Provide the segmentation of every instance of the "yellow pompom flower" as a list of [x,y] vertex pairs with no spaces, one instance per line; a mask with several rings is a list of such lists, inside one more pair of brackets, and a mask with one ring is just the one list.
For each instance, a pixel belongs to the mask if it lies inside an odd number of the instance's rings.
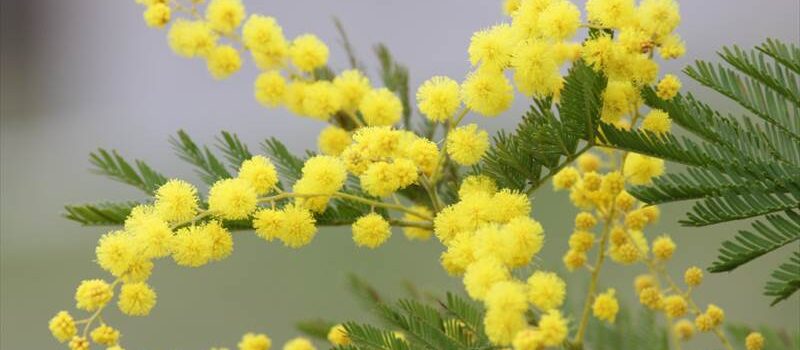
[[113,295],[113,288],[106,282],[99,279],[83,280],[75,291],[76,308],[88,311],[95,311],[110,301]]
[[290,340],[284,345],[283,350],[316,350],[312,342],[305,338],[301,337],[297,337]]
[[594,227],[597,223],[597,219],[589,212],[581,212],[575,216],[575,225],[576,229],[581,230],[589,230]]
[[691,287],[695,287],[701,284],[703,279],[703,273],[701,269],[695,266],[692,266],[685,271],[684,276],[684,280],[687,285]]
[[[406,226],[408,227],[403,227],[403,234],[410,240],[419,240],[424,241],[429,239],[433,232],[431,229],[420,227]],[[424,224],[428,221],[422,219],[415,215],[406,212],[403,217],[403,221],[410,223]],[[413,205],[409,209],[417,213],[431,217],[433,217],[433,213],[426,206]]]
[[715,326],[721,325],[724,320],[725,316],[724,310],[717,306],[713,304],[708,304],[705,314],[709,316]]
[[579,180],[580,176],[578,172],[574,167],[569,166],[562,169],[557,173],[553,177],[553,185],[555,190],[568,189],[572,187]]
[[623,116],[629,114],[639,106],[641,102],[641,98],[637,89],[630,81],[618,81],[609,81],[606,88],[603,93],[603,105],[601,113],[601,118],[603,122],[614,124],[619,122]]
[[641,304],[653,310],[657,310],[662,308],[663,304],[663,298],[661,294],[656,287],[645,287],[639,294],[639,300]]
[[399,98],[389,90],[385,88],[380,88],[369,92],[364,96],[359,105],[359,110],[368,126],[389,126],[395,123],[401,119],[403,108],[402,104]]
[[672,239],[668,235],[664,235],[657,238],[653,241],[653,253],[656,258],[663,261],[668,260],[671,258],[675,250],[676,246]]
[[624,168],[624,175],[633,185],[640,185],[649,184],[653,177],[661,176],[664,172],[664,160],[635,153],[629,153],[625,159]]
[[419,110],[426,118],[433,122],[443,122],[454,116],[461,102],[460,97],[459,86],[457,82],[445,76],[434,76],[423,83],[417,90],[416,97]]
[[339,91],[342,98],[342,108],[351,113],[357,110],[362,99],[371,89],[370,81],[362,72],[356,69],[351,69],[340,72],[340,74],[333,79],[333,84]]
[[473,66],[480,64],[484,67],[491,69],[501,70],[509,65],[511,57],[516,44],[512,34],[511,27],[507,24],[498,24],[488,29],[479,31],[472,35],[468,51],[470,61]]
[[145,22],[148,27],[157,28],[162,28],[170,21],[171,15],[171,11],[170,7],[165,4],[161,3],[157,3],[148,6],[147,8],[143,13],[143,17]]
[[120,332],[117,330],[107,325],[103,324],[104,325],[99,326],[92,330],[90,334],[92,339],[95,343],[108,346],[112,346],[117,344],[119,338]]
[[48,325],[51,333],[59,342],[64,342],[74,337],[77,333],[77,329],[73,317],[66,311],[60,311],[50,320]]
[[243,336],[238,345],[239,350],[268,350],[271,348],[272,342],[268,336],[264,334],[247,333],[243,335]]
[[300,70],[304,72],[311,72],[315,69],[325,65],[328,61],[329,51],[328,47],[319,38],[312,34],[304,34],[295,38],[292,43],[289,52],[292,64]]
[[574,250],[580,252],[587,252],[593,245],[595,240],[595,236],[591,232],[583,231],[575,231],[570,235],[568,243],[571,250]]
[[711,317],[706,314],[699,314],[695,319],[695,325],[699,331],[704,332],[708,332],[713,330],[714,328],[714,323]]
[[512,343],[512,348],[515,350],[539,350],[543,348],[540,331],[530,327],[520,331],[516,334]]
[[440,153],[436,143],[424,138],[417,138],[407,147],[406,152],[408,158],[414,162],[421,172],[429,176],[431,176],[439,164],[438,163]]
[[[160,215],[156,213],[158,211],[156,207],[145,207],[141,206],[133,209],[125,223],[125,228],[128,233],[131,240],[136,245],[132,249],[136,250],[136,254],[131,259],[129,265],[142,264],[142,258],[146,259],[163,257],[169,254],[170,245],[173,233],[168,223],[160,218],[165,214]],[[164,199],[166,202],[175,201],[179,202],[184,199],[191,203],[187,196],[185,199],[174,198],[182,196],[177,193],[170,193],[170,191],[164,191]],[[194,214],[181,220],[174,221],[185,221],[193,218]],[[163,213],[170,211],[168,208],[161,211]]]
[[254,82],[254,96],[258,102],[267,107],[275,107],[283,103],[287,88],[286,80],[281,75],[278,71],[273,70],[260,74]]
[[685,54],[685,44],[677,34],[672,34],[667,36],[663,39],[659,48],[659,53],[662,58],[667,60],[679,58]]
[[527,325],[524,310],[511,310],[492,308],[487,311],[484,317],[484,330],[490,342],[497,345],[509,345],[513,341],[516,334],[524,329]]
[[233,247],[233,239],[231,233],[215,220],[213,220],[203,225],[202,230],[209,236],[212,243],[211,248],[211,260],[221,260],[227,257],[232,253]]
[[270,70],[283,67],[289,50],[289,46],[283,34],[282,28],[278,25],[274,18],[260,15],[251,15],[245,23],[242,29],[242,37],[245,47],[249,49],[256,64],[261,70]]
[[513,88],[506,77],[500,72],[495,71],[491,69],[479,69],[469,74],[461,86],[461,92],[462,98],[465,104],[469,109],[487,117],[492,117],[496,116],[510,108],[514,98]]
[[619,28],[629,24],[634,14],[635,9],[634,0],[588,0],[585,5],[589,22],[606,27],[615,28]]
[[81,336],[82,337],[75,336],[69,341],[68,346],[70,350],[89,350],[90,346],[89,340]]
[[206,264],[211,260],[213,253],[213,242],[212,237],[205,232],[202,227],[196,226],[190,226],[178,230],[173,240],[172,251],[172,257],[176,264],[181,266],[198,267]]
[[493,258],[483,258],[469,265],[466,269],[463,280],[467,292],[470,297],[477,300],[483,300],[491,287],[496,283],[509,280],[511,277],[507,268],[502,264],[500,260]]
[[592,308],[593,314],[597,319],[607,321],[613,324],[619,309],[619,305],[615,295],[615,290],[611,288],[604,293],[599,294],[595,299]]
[[526,41],[518,46],[511,61],[514,71],[514,81],[519,91],[528,96],[543,97],[557,95],[563,85],[563,80],[558,70],[558,66],[552,45],[546,42],[545,41]]
[[363,174],[360,175],[360,183],[365,192],[371,195],[379,197],[386,197],[400,188],[399,180],[394,172],[394,168],[390,163],[384,162],[375,162],[370,165]]
[[746,337],[745,342],[746,350],[759,350],[763,349],[765,341],[763,335],[758,332],[752,332]]
[[141,282],[137,283],[125,283],[121,288],[118,302],[118,306],[121,312],[130,316],[146,316],[154,306],[156,302],[156,294],[145,282]]
[[446,243],[448,246],[447,250],[440,256],[441,264],[448,274],[455,276],[460,276],[464,274],[467,267],[471,265],[475,260],[475,241],[470,233],[464,232],[457,234]]
[[306,115],[304,102],[307,94],[307,90],[310,85],[309,83],[295,80],[288,84],[284,96],[284,102],[287,109],[292,113],[299,115]]
[[350,345],[351,341],[345,328],[342,324],[337,324],[330,329],[327,335],[327,339],[332,345],[339,346]]
[[391,229],[389,224],[381,215],[374,213],[370,213],[361,217],[353,223],[352,228],[353,239],[357,246],[364,246],[370,248],[375,248],[383,244],[391,235]]
[[98,264],[104,269],[117,277],[124,275],[128,270],[137,253],[135,249],[130,235],[122,231],[116,231],[103,235],[100,239],[96,248],[96,256]]
[[540,15],[539,22],[539,30],[545,36],[557,40],[562,40],[567,39],[574,35],[580,24],[580,10],[571,2],[567,0],[558,0],[551,3]]
[[208,56],[216,46],[216,42],[217,38],[208,24],[201,21],[190,21],[179,19],[171,27],[168,34],[168,41],[171,48],[176,54],[187,58]]
[[634,288],[637,294],[640,294],[644,289],[656,286],[656,281],[654,277],[649,274],[643,274],[637,276],[634,281]]
[[601,165],[601,159],[597,155],[590,153],[584,153],[578,157],[576,162],[580,171],[584,173],[595,172],[599,170]]
[[655,133],[660,134],[664,134],[670,131],[672,121],[667,113],[661,110],[657,109],[653,109],[646,115],[643,121],[641,126],[644,130]]
[[242,0],[211,0],[206,8],[205,17],[208,22],[214,30],[227,34],[233,33],[235,30],[241,23],[245,16],[245,9],[241,1]]
[[666,74],[659,82],[656,87],[656,93],[658,97],[665,100],[669,100],[673,98],[681,88],[682,85],[679,79],[674,75],[670,74]]
[[277,172],[270,159],[260,155],[256,155],[247,160],[242,163],[239,169],[238,178],[248,181],[253,187],[257,194],[265,194],[270,192],[278,182],[278,177]]
[[254,214],[253,225],[256,235],[268,241],[270,241],[279,236],[280,231],[283,226],[283,212],[273,209],[260,209]]
[[566,293],[566,284],[559,276],[552,272],[536,271],[527,279],[528,289],[528,300],[539,309],[545,311],[558,308],[563,304]]
[[665,36],[674,31],[681,19],[678,4],[673,0],[643,0],[638,6],[636,14],[639,20],[638,22],[641,27],[652,36],[659,37]]
[[287,205],[282,210],[282,214],[281,225],[278,237],[286,246],[293,248],[298,248],[306,245],[311,242],[315,236],[317,231],[315,224],[315,220],[310,211],[304,208],[294,205]]
[[683,341],[686,341],[690,339],[694,336],[694,331],[695,331],[693,323],[690,321],[685,319],[681,319],[675,323],[673,327],[673,331],[677,338]]
[[578,251],[579,250],[569,249],[562,259],[565,265],[569,271],[573,271],[578,268],[582,267],[586,264],[587,258],[586,252]]
[[331,194],[338,191],[342,188],[347,177],[347,171],[343,162],[338,158],[331,156],[315,156],[307,159],[302,169],[302,178],[312,182],[317,194]]
[[154,207],[159,216],[167,221],[174,222],[180,222],[192,219],[196,214],[199,206],[196,187],[182,180],[172,179],[157,189],[155,196],[155,200]]
[[531,205],[527,195],[514,190],[504,189],[494,194],[492,198],[493,208],[493,220],[500,223],[506,223],[516,217],[522,216],[527,217],[530,215]]
[[555,309],[551,309],[545,314],[541,316],[538,326],[542,337],[542,344],[546,346],[557,346],[563,342],[568,333],[568,321],[562,316],[561,312]]
[[340,93],[331,82],[325,81],[318,81],[307,85],[304,92],[303,107],[303,114],[310,117],[323,121],[328,120],[341,109],[342,101]]
[[503,234],[506,235],[512,246],[509,252],[510,254],[507,261],[511,267],[521,267],[529,264],[533,258],[542,248],[544,239],[543,229],[540,223],[526,216],[521,216],[511,219],[503,228]]
[[447,135],[446,148],[448,154],[452,160],[461,165],[467,166],[475,164],[481,159],[489,147],[489,139],[488,134],[485,130],[480,130],[476,124],[470,124],[468,125],[459,127],[453,130]]
[[209,210],[224,219],[234,220],[247,218],[256,208],[257,204],[257,193],[255,189],[248,180],[236,178],[238,179],[226,179],[217,181],[211,188],[209,192],[208,202]]
[[322,154],[332,156],[338,156],[353,142],[349,132],[341,128],[331,125],[321,131],[318,137],[318,147]]
[[663,298],[663,309],[666,314],[670,317],[677,318],[683,316],[687,311],[688,305],[684,297],[679,295],[671,295]]
[[489,195],[493,195],[497,190],[497,186],[494,180],[490,177],[483,175],[470,175],[463,179],[458,191],[458,195],[462,199],[469,195],[481,193]]

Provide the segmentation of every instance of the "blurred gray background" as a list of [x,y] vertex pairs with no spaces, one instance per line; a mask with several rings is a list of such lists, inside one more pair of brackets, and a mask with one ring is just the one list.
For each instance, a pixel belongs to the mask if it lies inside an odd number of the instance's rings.
[[[143,199],[138,191],[88,173],[87,155],[98,147],[119,149],[126,157],[144,159],[166,175],[199,181],[190,168],[173,155],[166,139],[181,127],[202,142],[211,142],[221,129],[236,132],[255,149],[264,137],[279,136],[295,151],[313,148],[321,123],[291,116],[283,109],[269,110],[260,107],[251,95],[255,71],[248,61],[242,71],[222,83],[210,78],[202,61],[181,59],[170,52],[163,31],[145,28],[141,15],[142,8],[130,0],[2,0],[2,9],[2,113],[0,197],[0,346],[4,349],[59,349],[47,332],[47,320],[60,309],[74,309],[73,290],[81,279],[107,276],[91,261],[96,240],[106,229],[81,227],[60,217],[63,203]],[[346,229],[324,229],[309,247],[297,251],[266,243],[246,231],[235,235],[235,252],[229,259],[198,269],[177,268],[170,260],[159,261],[151,282],[158,293],[158,305],[148,318],[121,317],[112,307],[106,321],[123,329],[122,343],[129,349],[203,349],[218,345],[233,346],[245,331],[267,332],[279,344],[298,333],[291,327],[296,320],[319,317],[335,320],[365,320],[364,314],[346,290],[346,274],[356,273],[395,296],[402,296],[401,282],[408,279],[427,292],[461,291],[459,280],[448,277],[438,265],[439,243],[408,243],[399,232],[380,250],[355,249]],[[386,42],[400,61],[410,66],[412,88],[431,75],[444,74],[460,79],[469,70],[466,49],[471,33],[502,20],[499,1],[407,1],[325,0],[245,1],[248,11],[276,16],[289,37],[306,32],[316,33],[330,45],[332,66],[346,67],[345,57],[337,42],[331,16],[341,17],[361,58],[376,68],[370,47],[378,42]],[[714,49],[733,42],[747,48],[770,36],[797,43],[799,39],[800,6],[797,0],[707,0],[681,2],[683,21],[678,31],[687,40],[688,56],[662,66],[662,72],[675,72],[694,59],[715,59]],[[798,296],[771,309],[761,291],[768,274],[797,245],[726,275],[710,275],[695,296],[700,304],[715,303],[726,309],[728,320],[797,330],[800,323]],[[650,234],[671,233],[680,247],[669,269],[678,275],[689,265],[707,266],[714,260],[719,242],[730,237],[743,222],[706,229],[681,228],[674,222],[689,208],[681,204],[663,207],[663,219]],[[574,213],[565,195],[543,190],[535,196],[534,216],[544,224],[548,239],[539,261],[543,268],[559,269]],[[602,275],[601,288],[616,286],[626,302],[633,302],[631,280],[642,268],[623,268],[612,264]],[[493,131],[514,126],[526,105],[519,97],[512,112],[491,121],[468,116]],[[690,83],[687,87],[718,106],[729,106],[726,101]],[[586,273],[569,274],[569,290],[582,293]],[[688,348],[714,348],[716,343],[706,334]]]

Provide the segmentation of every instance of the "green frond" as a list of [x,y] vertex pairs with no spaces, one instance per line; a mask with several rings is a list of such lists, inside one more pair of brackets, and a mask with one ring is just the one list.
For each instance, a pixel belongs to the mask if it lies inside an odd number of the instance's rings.
[[246,144],[242,143],[236,134],[225,131],[221,131],[221,137],[217,137],[217,147],[223,154],[233,171],[237,171],[243,162],[253,157]]
[[132,202],[121,202],[117,203],[111,202],[106,202],[90,204],[68,205],[64,208],[66,212],[62,215],[68,219],[74,221],[86,226],[118,226],[123,224],[133,208],[142,203],[130,201]]
[[684,226],[704,226],[761,216],[800,207],[800,196],[791,194],[777,193],[770,194],[760,193],[749,193],[744,195],[734,194],[726,194],[721,197],[713,197],[700,200],[694,203],[692,210],[687,214],[687,218],[679,221]]
[[800,48],[793,44],[788,45],[778,40],[769,38],[760,46],[756,47],[756,49],[771,57],[796,73],[800,75]]
[[756,327],[751,327],[741,324],[729,324],[724,328],[731,337],[731,342],[736,350],[745,350],[745,338],[752,332],[760,332],[765,339],[766,349],[775,350],[795,350],[800,348],[800,332],[793,329],[793,334],[789,333],[792,330],[776,328],[764,325]]
[[654,311],[642,310],[637,317],[632,316],[630,310],[622,304],[613,325],[612,324],[592,318],[587,329],[587,342],[592,350],[636,350],[640,349],[659,350],[669,350],[667,330],[657,323]]
[[452,293],[447,293],[445,303],[443,306],[448,316],[450,316],[461,322],[458,326],[467,328],[469,332],[477,337],[480,343],[489,343],[484,331],[483,322],[484,313],[481,308],[481,307],[472,302],[467,300]]
[[365,73],[364,64],[360,62],[350,41],[346,31],[343,24],[338,17],[333,17],[334,25],[340,38],[340,44],[344,50],[347,55],[348,61],[350,68],[354,69],[358,69]]
[[773,280],[768,282],[765,288],[765,295],[775,297],[771,304],[773,306],[789,297],[800,289],[800,251],[795,251],[789,262],[783,264],[771,274]]
[[344,326],[352,343],[349,347],[345,348],[364,350],[402,350],[411,349],[407,343],[396,336],[392,331],[384,330],[378,328],[367,324],[359,324],[351,322],[346,322]]
[[708,270],[712,272],[723,272],[730,271],[750,261],[800,239],[800,213],[795,210],[787,210],[784,215],[766,215],[766,221],[758,220],[752,225],[755,232],[742,230],[731,240],[725,241],[719,251],[719,256]]
[[139,160],[134,161],[135,167],[123,158],[116,150],[108,151],[102,148],[90,154],[90,161],[93,166],[92,172],[98,174],[106,176],[112,179],[138,188],[151,196],[162,184],[166,183],[167,179],[144,162]]
[[231,178],[232,176],[225,166],[210,150],[207,146],[199,147],[184,130],[179,130],[176,137],[174,136],[170,137],[170,143],[179,158],[197,167],[196,171],[204,183],[211,185],[217,181],[222,179]]
[[398,95],[403,105],[403,124],[406,130],[411,128],[410,119],[412,111],[409,92],[409,73],[407,67],[399,63],[395,60],[387,46],[383,44],[379,44],[375,46],[374,50],[380,64],[380,73],[384,86],[391,91]]

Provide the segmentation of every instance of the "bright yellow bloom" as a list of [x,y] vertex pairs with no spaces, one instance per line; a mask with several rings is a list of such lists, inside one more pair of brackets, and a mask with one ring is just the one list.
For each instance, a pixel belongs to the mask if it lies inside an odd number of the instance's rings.
[[679,295],[671,295],[663,298],[663,308],[665,313],[670,317],[676,318],[684,315],[687,311],[688,305],[684,297]]
[[524,310],[511,310],[492,308],[487,311],[484,318],[484,330],[491,343],[498,345],[509,345],[513,341],[516,334],[527,326]]
[[211,260],[221,260],[227,257],[232,253],[233,247],[233,239],[231,233],[215,220],[212,220],[204,225],[202,228],[206,235],[210,236],[212,242],[211,251]]
[[462,99],[468,108],[484,116],[491,117],[496,116],[510,108],[514,98],[513,88],[504,75],[491,69],[479,69],[470,73],[462,84],[461,89]]
[[640,96],[638,91],[630,81],[609,81],[607,86],[603,93],[603,104],[601,116],[602,121],[613,124],[619,122],[620,118],[630,113],[637,108],[641,102]]
[[328,156],[315,156],[307,159],[302,169],[302,178],[311,182],[316,194],[331,194],[337,192],[342,188],[347,177],[347,173],[344,163],[336,157]]
[[54,338],[63,343],[73,337],[77,334],[77,329],[73,317],[66,311],[59,311],[49,322],[49,329]]
[[311,72],[315,69],[323,66],[327,64],[329,53],[328,47],[319,38],[312,34],[304,34],[295,38],[292,43],[289,52],[291,59],[293,65],[303,72]]
[[540,251],[543,245],[544,238],[543,229],[540,223],[526,216],[521,216],[511,219],[503,228],[503,233],[511,243],[510,255],[507,260],[510,267],[520,267],[528,265],[531,261],[536,253]]
[[614,43],[609,35],[601,35],[595,38],[587,40],[583,43],[583,47],[581,56],[589,66],[591,66],[594,70],[599,72],[602,69],[607,65],[611,59]]
[[584,153],[577,158],[577,164],[580,171],[584,173],[595,172],[599,170],[601,165],[601,159],[597,155],[590,153]]
[[452,160],[461,165],[469,166],[478,163],[489,147],[489,138],[487,132],[478,128],[477,124],[470,124],[468,125],[459,127],[453,130],[447,135],[446,148],[448,154]]
[[171,222],[180,222],[190,220],[196,215],[199,206],[196,187],[182,180],[172,179],[163,185],[156,191],[154,207],[159,216],[164,219]]
[[568,243],[571,250],[574,250],[580,252],[587,252],[593,245],[595,240],[595,236],[591,232],[583,231],[575,231],[570,235]]
[[714,328],[714,323],[712,318],[706,314],[699,314],[695,319],[695,325],[699,331],[704,332],[708,332],[713,330]]
[[623,212],[630,211],[628,210],[632,209],[636,201],[636,199],[626,191],[624,190],[617,195],[615,202],[615,206]]
[[[431,236],[433,232],[431,229],[425,228],[408,226],[403,228],[404,235],[410,240],[428,240]],[[417,223],[422,224],[428,222],[410,213],[405,213],[402,220],[409,223]],[[415,205],[408,208],[413,211],[433,218],[433,213],[427,207]]]
[[[135,255],[129,260],[128,265],[141,264],[143,259],[158,258],[168,256],[173,233],[168,223],[160,218],[168,216],[170,202],[178,206],[173,209],[179,210],[179,206],[192,206],[192,201],[188,196],[188,188],[195,189],[186,183],[189,187],[181,189],[175,188],[170,189],[162,187],[163,201],[161,205],[165,206],[159,214],[157,206],[138,206],[132,210],[125,222],[125,229],[129,234],[131,246],[129,250],[135,250]],[[189,220],[195,216],[193,212],[191,216],[187,215],[182,220],[173,220],[177,222]],[[155,202],[159,202],[157,193]],[[177,204],[185,200],[185,204]],[[180,194],[181,190],[186,192]],[[195,203],[194,208],[197,208]]]
[[254,82],[254,96],[258,102],[267,107],[275,107],[283,103],[287,88],[287,85],[285,80],[278,71],[273,70],[260,74]]
[[205,17],[208,22],[213,29],[223,33],[230,34],[234,32],[236,28],[240,25],[245,16],[245,9],[241,1],[242,0],[211,0],[206,8]]
[[517,10],[520,6],[521,0],[505,0],[503,4],[503,13],[508,16],[512,16]]
[[281,227],[277,237],[287,246],[293,248],[298,248],[306,245],[311,242],[315,236],[317,231],[314,218],[308,210],[295,205],[287,205],[282,210]]
[[216,46],[216,42],[217,38],[207,23],[200,21],[190,21],[179,19],[171,26],[168,35],[168,39],[171,49],[177,54],[184,57],[190,58],[199,56],[202,57],[208,56]]
[[672,121],[667,113],[661,110],[657,109],[652,109],[645,117],[643,121],[641,126],[644,130],[655,133],[660,134],[664,134],[670,131]]
[[334,86],[338,89],[342,97],[342,108],[351,113],[355,112],[358,108],[361,101],[366,94],[372,89],[368,78],[360,71],[356,69],[349,69],[341,72],[333,81]]
[[674,31],[681,19],[678,4],[673,0],[643,0],[638,6],[636,14],[639,20],[638,23],[646,32],[655,37],[663,37]]
[[394,169],[390,163],[384,162],[375,162],[368,166],[367,170],[362,174],[360,176],[360,183],[365,192],[371,195],[381,197],[386,197],[400,188],[399,180],[394,172]]
[[715,326],[721,325],[724,320],[725,316],[724,310],[717,306],[713,304],[708,304],[705,314],[709,316]]
[[576,229],[581,230],[589,230],[594,227],[597,223],[597,219],[589,212],[581,212],[575,216],[575,225]]
[[241,59],[238,50],[230,46],[222,45],[214,48],[207,57],[207,68],[214,79],[224,79],[236,72],[241,68]]
[[586,252],[584,252],[571,249],[563,256],[563,261],[565,265],[569,271],[573,271],[576,269],[584,266],[587,260]]
[[563,304],[566,293],[566,284],[559,276],[552,272],[536,271],[527,279],[528,289],[528,298],[530,302],[540,310],[545,311],[558,308]]
[[634,287],[637,294],[640,294],[644,289],[656,286],[656,280],[652,275],[648,274],[643,274],[636,277],[634,281]]
[[283,350],[316,350],[316,348],[308,339],[301,337],[297,337],[290,340],[284,345]]
[[341,128],[331,125],[321,131],[318,137],[318,148],[323,154],[331,156],[338,156],[353,142],[349,132]]
[[693,337],[695,329],[693,324],[690,320],[682,319],[675,323],[673,327],[673,331],[678,338],[683,341],[687,341]]
[[418,107],[421,113],[432,122],[443,122],[454,116],[461,102],[460,97],[459,85],[456,81],[444,76],[434,76],[423,83],[417,91],[416,96]]
[[670,74],[666,74],[659,82],[656,87],[656,93],[658,97],[665,100],[669,100],[673,98],[681,88],[682,85],[679,79],[674,75]]
[[516,217],[522,216],[527,217],[530,215],[531,205],[527,195],[513,190],[504,189],[494,194],[492,198],[493,209],[493,221],[501,223],[506,223]]
[[268,241],[271,241],[278,236],[280,231],[283,226],[283,212],[273,209],[260,209],[254,214],[253,225],[256,235]]
[[555,190],[568,189],[572,187],[579,179],[579,175],[577,170],[573,167],[569,166],[562,169],[557,173],[553,177],[553,185]]
[[270,70],[283,67],[289,50],[289,46],[283,34],[282,28],[278,25],[274,18],[258,15],[251,15],[245,23],[242,29],[242,38],[246,48],[250,49],[254,60],[257,66],[263,70]]
[[344,326],[341,324],[337,324],[330,329],[327,336],[328,341],[333,345],[339,346],[350,345],[351,341]]
[[684,280],[687,285],[691,287],[695,287],[701,284],[703,279],[703,273],[701,269],[695,266],[692,266],[685,271],[684,276]]
[[464,274],[468,266],[475,261],[475,241],[470,233],[465,232],[461,232],[448,241],[448,247],[446,251],[442,253],[440,259],[443,267],[451,276],[460,276]]
[[653,241],[653,253],[655,257],[662,261],[670,259],[675,251],[676,245],[669,236],[664,235],[657,238]]
[[173,241],[172,250],[172,258],[178,265],[192,267],[198,267],[206,264],[211,260],[213,253],[213,246],[214,242],[211,236],[207,234],[202,227],[193,225],[178,230]]
[[615,28],[619,28],[629,24],[634,14],[634,0],[588,0],[585,5],[588,19],[591,23],[606,27]]
[[598,319],[607,321],[613,324],[619,309],[619,305],[615,295],[615,290],[611,288],[604,293],[599,294],[595,299],[592,308],[594,316]]
[[631,183],[635,185],[640,185],[649,184],[653,177],[661,176],[664,172],[664,160],[635,153],[629,153],[626,158],[624,166],[624,174]]
[[513,350],[539,350],[543,348],[542,339],[541,333],[537,330],[531,327],[518,332],[514,338],[512,344]]
[[580,10],[571,2],[567,0],[558,0],[547,6],[541,14],[538,22],[540,32],[545,36],[557,40],[563,40],[572,37],[580,25]]
[[514,81],[518,89],[527,96],[542,97],[557,95],[563,85],[563,80],[558,70],[558,66],[552,45],[546,42],[545,41],[526,41],[518,46],[510,63],[514,69]]
[[127,272],[136,254],[135,248],[130,235],[122,231],[116,231],[103,235],[100,239],[96,248],[96,256],[98,264],[104,269],[118,278]]
[[391,235],[391,229],[389,224],[381,215],[374,213],[370,213],[361,217],[353,223],[352,227],[353,239],[357,246],[365,246],[369,248],[375,248],[383,244]]
[[143,13],[143,17],[145,22],[148,27],[157,28],[163,28],[170,20],[171,16],[171,12],[170,7],[165,4],[161,3],[157,3],[149,6],[147,8]]
[[369,92],[364,96],[359,105],[359,110],[368,126],[389,126],[400,120],[403,112],[403,107],[399,98],[389,90],[385,88],[381,88]]
[[752,332],[746,337],[745,342],[746,350],[759,350],[763,349],[765,341],[763,335],[758,332]]
[[497,186],[492,178],[484,175],[470,175],[463,179],[460,187],[458,191],[458,195],[462,199],[472,194],[482,193],[488,195],[494,195],[497,190]]
[[154,306],[156,302],[156,294],[146,283],[140,282],[138,283],[126,283],[121,287],[118,305],[120,311],[129,316],[146,316]]
[[663,304],[663,298],[661,294],[656,287],[645,287],[639,294],[639,300],[641,304],[653,310],[657,310],[662,308]]
[[84,337],[80,336],[82,337],[74,336],[70,341],[68,345],[70,350],[89,350],[90,346],[89,340]]
[[470,297],[477,300],[483,300],[488,292],[495,283],[509,280],[511,276],[507,268],[503,266],[500,260],[493,258],[483,258],[469,265],[466,269],[463,280],[467,292]]
[[338,90],[331,82],[325,81],[317,81],[306,86],[303,103],[303,114],[322,121],[328,120],[341,109],[342,103],[342,97]]
[[275,168],[270,159],[260,155],[256,155],[245,161],[240,165],[238,178],[248,181],[253,187],[257,194],[265,194],[270,192],[276,185],[278,181],[278,176]]
[[479,31],[473,34],[468,50],[469,58],[472,65],[476,67],[479,63],[484,67],[492,69],[500,70],[508,66],[516,43],[512,35],[511,27],[507,24],[498,24],[488,29]]
[[686,50],[684,42],[681,39],[677,34],[672,34],[665,37],[662,41],[660,46],[659,51],[660,56],[664,59],[675,59],[680,57],[684,55]]
[[75,291],[76,308],[88,311],[94,311],[105,305],[113,297],[113,288],[106,282],[99,279],[83,280]]
[[269,350],[272,344],[271,340],[267,335],[263,334],[248,333],[244,334],[238,345],[239,350]]
[[561,312],[555,309],[552,309],[545,314],[541,316],[538,324],[542,338],[542,343],[546,346],[557,346],[563,342],[568,333],[568,321],[562,316]]
[[436,143],[424,138],[416,138],[406,149],[408,158],[414,162],[421,172],[429,176],[431,176],[439,164],[437,163],[440,154]]
[[310,84],[303,81],[293,81],[288,84],[284,96],[284,102],[288,110],[293,113],[299,115],[306,115],[304,101],[307,95],[307,90]]
[[247,218],[256,208],[257,204],[257,193],[255,189],[247,179],[225,179],[217,181],[210,189],[208,200],[209,211],[219,216],[224,219],[234,220]]
[[97,327],[91,331],[91,337],[94,342],[102,345],[111,346],[115,345],[118,341],[120,333],[119,331],[107,325],[103,324],[103,325]]

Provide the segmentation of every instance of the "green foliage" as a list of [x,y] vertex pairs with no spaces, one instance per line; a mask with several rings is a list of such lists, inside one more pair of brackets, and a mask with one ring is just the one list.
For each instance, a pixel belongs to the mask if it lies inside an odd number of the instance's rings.
[[184,130],[179,130],[176,137],[171,137],[170,142],[179,158],[197,167],[196,171],[204,183],[210,185],[221,179],[231,178],[232,176],[225,166],[211,151],[207,146],[199,147]]
[[296,323],[295,326],[299,331],[308,336],[318,339],[323,340],[327,340],[327,336],[331,328],[336,325],[336,323],[329,321],[321,319],[315,319],[311,320],[307,320],[301,321]]
[[79,223],[83,225],[90,226],[121,225],[134,207],[141,204],[137,202],[122,202],[118,203],[110,202],[101,202],[103,203],[72,205],[65,206],[66,213],[62,215],[68,219]]
[[403,121],[405,129],[410,129],[410,117],[412,112],[411,107],[409,93],[409,76],[408,69],[403,65],[395,61],[388,48],[383,44],[378,44],[374,49],[380,64],[380,75],[385,87],[399,96],[403,106]]
[[243,162],[253,157],[246,144],[243,144],[240,140],[237,135],[226,131],[221,131],[221,137],[217,137],[217,147],[224,155],[229,164],[230,168],[237,172]]
[[90,161],[93,166],[92,172],[106,176],[112,179],[138,188],[148,194],[152,195],[167,179],[144,162],[139,160],[134,161],[135,167],[118,154],[116,150],[109,152],[101,148],[95,153],[90,153]]
[[745,350],[745,339],[750,333],[755,331],[759,332],[764,336],[765,342],[765,349],[774,350],[795,350],[800,348],[800,333],[796,329],[794,334],[789,334],[784,330],[776,329],[762,325],[756,328],[752,328],[744,325],[736,324],[731,324],[726,327],[726,331],[731,337],[732,343],[737,350]]
[[783,300],[788,298],[800,288],[800,251],[795,251],[792,257],[790,257],[789,262],[780,265],[771,275],[773,279],[767,283],[765,290],[765,295],[774,297],[775,298],[772,303],[773,306]]
[[643,309],[637,317],[633,317],[627,308],[622,306],[613,325],[592,318],[587,329],[587,340],[593,350],[636,350],[640,349],[661,350],[669,350],[669,343],[667,329],[657,323],[655,312]]

